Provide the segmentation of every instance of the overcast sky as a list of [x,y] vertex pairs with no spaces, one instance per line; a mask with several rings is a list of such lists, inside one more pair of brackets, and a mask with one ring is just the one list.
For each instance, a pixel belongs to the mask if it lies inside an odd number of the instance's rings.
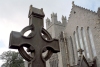
[[[9,37],[10,33],[12,30],[15,31],[20,31],[29,24],[28,19],[29,6],[32,5],[37,8],[43,8],[45,15],[44,21],[47,17],[51,18],[51,13],[57,13],[58,17],[58,21],[61,21],[61,16],[63,15],[67,17],[68,18],[70,12],[72,7],[72,0],[0,0],[0,54],[5,51],[8,51],[9,50],[8,45],[9,47]],[[92,10],[96,12],[97,12],[98,7],[100,7],[100,0],[73,0],[76,5]],[[0,61],[0,64],[2,64],[2,61]]]

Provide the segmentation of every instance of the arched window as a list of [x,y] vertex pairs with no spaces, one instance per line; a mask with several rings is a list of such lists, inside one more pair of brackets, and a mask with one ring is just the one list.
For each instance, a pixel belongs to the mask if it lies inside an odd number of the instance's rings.
[[76,39],[77,47],[78,51],[80,49],[79,40],[79,35],[78,31],[78,27],[77,25],[75,37]]
[[[81,49],[84,50],[82,38],[82,31],[79,27],[78,29],[78,33],[79,39],[79,44]],[[83,53],[84,55],[84,52]]]
[[[85,35],[85,31],[83,30],[83,27],[81,27],[81,29],[79,29],[78,25],[76,29],[76,35],[75,36],[76,36],[76,43],[77,43],[78,51],[81,48],[81,49],[85,50],[83,53],[84,55],[88,55],[85,57],[90,58],[90,55],[89,55],[88,45],[87,45],[86,35]],[[78,56],[79,56],[79,53],[78,53]],[[83,45],[84,44],[84,45]],[[86,52],[85,51],[86,51]]]
[[88,58],[89,58],[89,53],[87,43],[85,32],[83,27],[81,27],[81,32],[83,44],[85,57]]
[[75,65],[77,65],[78,61],[78,49],[79,49],[77,41],[76,33],[75,30],[73,34],[74,44],[74,48],[75,60]]
[[94,42],[91,30],[89,27],[87,27],[87,31],[89,36],[90,44],[92,56],[93,58],[96,57],[96,52]]
[[[79,35],[80,37],[79,32],[79,27],[77,25],[76,32],[76,41],[78,50],[77,51],[81,48],[80,43]],[[78,51],[78,55],[79,57],[79,53]]]

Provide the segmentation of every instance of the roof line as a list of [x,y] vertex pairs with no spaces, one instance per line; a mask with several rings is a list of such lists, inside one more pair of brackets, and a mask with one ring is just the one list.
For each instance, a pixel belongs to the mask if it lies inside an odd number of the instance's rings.
[[86,10],[91,12],[96,13],[95,11],[89,9],[76,5],[75,6]]
[[74,6],[78,7],[82,9],[86,10],[95,14],[97,14],[95,11],[82,7],[75,4],[74,5],[74,1],[72,1],[72,7],[68,18],[68,22],[70,17],[71,17],[72,10]]

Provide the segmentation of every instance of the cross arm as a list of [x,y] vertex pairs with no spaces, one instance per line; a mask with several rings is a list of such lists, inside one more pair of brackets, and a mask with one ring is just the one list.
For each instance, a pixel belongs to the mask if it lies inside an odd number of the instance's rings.
[[20,45],[21,41],[21,33],[19,32],[12,31],[10,35],[9,48],[18,49]]
[[[22,45],[27,46],[25,47],[29,47],[31,45],[29,44],[30,40],[29,42],[30,39],[27,40],[27,38],[24,38],[22,34],[20,33],[22,32],[18,32],[12,31],[10,35],[9,48],[16,49],[17,49]],[[26,44],[28,45],[23,45]]]
[[56,39],[51,40],[53,41],[49,41],[47,42],[48,46],[47,48],[51,48],[54,53],[60,52],[59,43],[60,42]]

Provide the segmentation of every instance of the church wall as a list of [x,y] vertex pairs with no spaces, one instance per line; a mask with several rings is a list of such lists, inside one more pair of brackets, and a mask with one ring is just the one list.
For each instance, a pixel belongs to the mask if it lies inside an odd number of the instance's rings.
[[[55,13],[51,14],[51,20],[49,18],[46,19],[46,29],[47,29],[47,31],[51,34],[52,38],[56,38],[59,39],[59,36],[62,30],[63,31],[67,22],[66,17],[62,16],[62,22],[61,22],[57,20],[57,14],[55,14]],[[49,62],[51,62],[52,63],[54,60],[57,60],[58,61],[58,66],[57,65],[54,65],[54,67],[66,67],[66,66],[63,66],[63,62],[62,59],[64,58],[62,57],[62,53],[61,53],[62,48],[61,48],[62,44],[59,42],[59,46],[60,46],[60,52],[59,53],[57,53],[57,55],[55,54],[52,55],[52,57],[50,58]],[[53,67],[52,64],[50,64],[51,65],[51,67]],[[47,65],[49,65],[47,61]],[[67,62],[65,62],[67,64]],[[59,56],[57,57],[57,56]],[[63,49],[64,50],[64,49]],[[48,67],[48,66],[47,66]],[[50,67],[50,66],[49,67]]]
[[[93,37],[95,47],[97,56],[98,66],[99,67],[100,67],[100,22],[99,24],[100,21],[98,21],[98,17],[97,13],[91,11],[81,7],[77,6],[73,4],[73,5],[70,16],[68,20],[68,21],[65,31],[67,39],[68,40],[69,40],[71,35],[73,40],[73,32],[76,31],[76,27],[78,26],[81,31],[81,28],[82,26],[85,31],[86,37],[88,40],[87,32],[88,34],[87,30],[87,26],[88,27],[91,29]],[[72,62],[70,62],[73,67],[74,63]],[[89,43],[87,39],[87,44],[89,47]],[[90,52],[90,54],[92,54],[91,50],[89,50]],[[90,57],[90,60],[94,58],[92,57]],[[71,54],[72,55],[71,53],[70,55],[71,57],[69,58],[72,58]],[[71,45],[69,43],[69,42],[67,44]]]
[[[92,11],[76,5],[73,3],[71,4],[73,5],[71,11],[71,12],[68,19],[68,23],[65,23],[64,24],[58,21],[57,20],[57,14],[55,14],[53,13],[51,18],[51,22],[49,19],[47,23],[46,21],[47,30],[52,36],[54,38],[59,38],[60,32],[63,31],[65,32],[63,33],[66,33],[67,42],[69,53],[69,61],[71,66],[77,65],[78,58],[77,56],[79,56],[79,53],[77,52],[79,48],[79,47],[75,47],[77,46],[74,37],[75,39],[74,35],[75,33],[77,34],[76,30],[78,27],[79,32],[80,31],[78,40],[79,40],[80,47],[83,49],[84,49],[84,52],[83,53],[87,59],[91,66],[93,60],[96,59],[97,61],[97,63],[98,67],[100,67],[100,46],[99,48],[100,44],[100,18],[98,17],[98,13]],[[60,46],[61,52],[59,53],[58,54],[59,60],[61,60],[63,60],[61,61],[58,62],[60,63],[59,66],[57,67],[65,67],[63,66],[66,64],[61,63],[64,59],[65,62],[64,58],[62,58],[64,54],[65,53],[60,53],[65,51],[61,48],[62,47],[64,47],[64,45],[62,46],[61,44],[65,44],[62,42],[60,42]],[[62,22],[64,21],[65,22],[65,17],[63,17],[63,21]],[[91,37],[91,36],[93,36],[93,41]],[[75,52],[78,54],[78,55],[75,54]],[[71,41],[72,38],[72,43]],[[84,38],[84,43],[83,41]],[[94,47],[93,45],[94,42]],[[91,33],[90,31],[91,29]],[[83,30],[85,31],[82,31]],[[83,45],[84,44],[86,45]]]

